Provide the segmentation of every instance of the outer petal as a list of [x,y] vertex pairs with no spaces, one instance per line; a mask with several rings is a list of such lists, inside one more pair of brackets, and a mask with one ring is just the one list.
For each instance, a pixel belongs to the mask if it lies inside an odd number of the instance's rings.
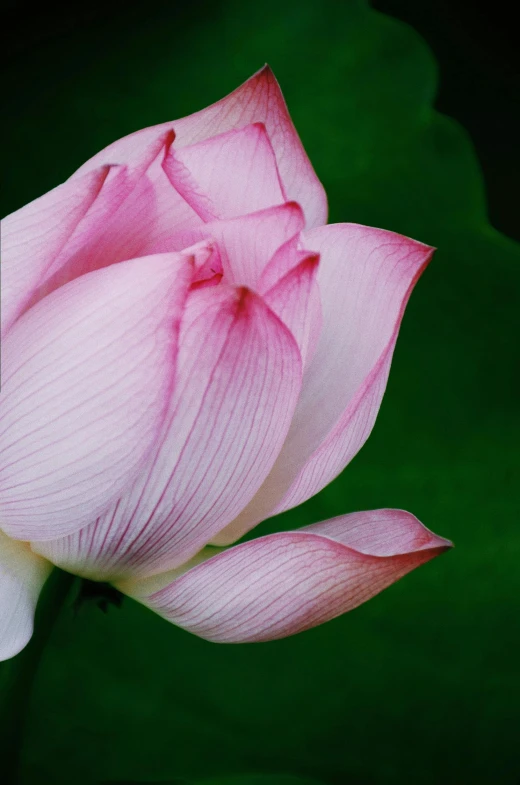
[[231,218],[282,203],[285,199],[278,172],[275,156],[263,123],[256,123],[239,130],[235,130],[178,150],[172,148],[164,162],[163,167],[171,183],[204,221]]
[[32,552],[28,544],[14,541],[0,531],[0,661],[6,660],[20,652],[28,642],[32,635],[35,608],[41,589],[52,569],[52,565]]
[[174,127],[176,136],[175,147],[182,147],[193,144],[233,129],[238,129],[256,122],[264,123],[275,153],[278,167],[287,197],[300,203],[305,213],[307,227],[313,227],[325,224],[327,219],[327,204],[325,192],[314,171],[300,141],[289,115],[279,86],[270,68],[266,66],[227,97],[203,110],[177,121],[148,128],[125,137],[110,145],[87,162],[76,174],[82,173],[107,162],[129,163],[159,130]]
[[35,291],[45,278],[51,265],[67,243],[82,219],[95,201],[108,175],[109,167],[103,166],[59,186],[2,220],[1,227],[2,284],[1,289],[1,330],[3,336],[25,307]]
[[[162,252],[179,251],[183,249],[171,241],[172,233],[181,229],[200,225],[202,221],[169,182],[161,166],[165,154],[172,142],[175,134],[170,130],[155,135],[128,166],[112,166],[110,173],[96,201],[77,227],[74,233],[54,262],[31,304],[68,282],[86,273],[132,258]],[[73,178],[67,183],[74,183],[77,178]]]
[[194,268],[188,257],[178,254],[164,255],[122,263],[87,275],[54,292],[16,322],[3,345],[4,379],[0,415],[0,520],[3,531],[18,539],[49,539],[75,531],[101,513],[141,469],[164,418],[174,378],[178,324]]
[[164,429],[146,469],[126,494],[97,521],[74,536],[38,547],[39,551],[61,566],[83,575],[102,579],[154,573],[180,564],[190,558],[220,529],[233,519],[255,493],[273,465],[287,432],[301,385],[301,362],[298,349],[289,331],[258,297],[247,289],[220,286],[216,288],[198,288],[190,294],[181,331],[176,383]]
[[397,510],[378,510],[342,516],[295,531],[270,535],[236,546],[193,567],[179,577],[169,574],[142,581],[121,583],[118,587],[172,622],[208,640],[227,643],[267,641],[288,636],[315,626],[351,610],[374,596],[410,571],[448,549],[452,543],[431,533],[411,514]]
[[271,473],[255,498],[233,523],[213,541],[220,545],[232,542],[263,519],[301,503],[316,493],[337,476],[363,445],[371,431],[384,393],[392,356],[405,306],[415,283],[433,254],[430,247],[393,233],[357,225],[339,224],[313,230],[304,234],[303,243],[321,254],[318,276],[323,312],[323,326],[316,352],[304,378],[302,392],[286,442]]

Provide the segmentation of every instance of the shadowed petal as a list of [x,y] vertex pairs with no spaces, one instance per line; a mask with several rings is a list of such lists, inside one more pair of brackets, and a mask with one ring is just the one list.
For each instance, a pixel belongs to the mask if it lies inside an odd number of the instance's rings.
[[53,566],[44,559],[32,552],[28,543],[12,540],[0,531],[0,661],[13,657],[23,649],[32,636],[35,607],[41,590]]
[[413,515],[399,510],[378,510],[350,514],[294,531],[270,535],[235,546],[201,563],[204,555],[197,555],[197,566],[186,565],[178,578],[176,572],[155,576],[149,580],[121,582],[118,588],[174,623],[208,640],[227,643],[267,641],[292,635],[334,618],[362,604],[412,570],[448,549],[451,543],[427,530]]
[[178,327],[186,295],[194,273],[191,258],[180,254],[166,254],[126,262],[85,275],[51,294],[17,321],[4,342],[2,404],[0,415],[0,522],[6,533],[20,540],[49,539],[75,531],[99,515],[140,470],[162,424],[174,379]]

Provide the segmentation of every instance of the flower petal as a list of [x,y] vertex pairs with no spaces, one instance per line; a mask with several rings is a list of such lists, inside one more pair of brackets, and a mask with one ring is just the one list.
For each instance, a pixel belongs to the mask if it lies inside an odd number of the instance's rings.
[[295,531],[270,535],[235,546],[201,563],[202,556],[197,556],[197,565],[177,576],[169,573],[146,580],[118,583],[118,588],[174,623],[207,640],[227,643],[264,641],[282,638],[313,627],[353,609],[374,596],[412,570],[448,549],[451,543],[427,530],[412,514],[398,510],[376,510],[345,515]]
[[303,227],[304,222],[301,208],[295,202],[289,202],[277,206],[229,220],[217,221],[206,224],[205,230],[218,244],[225,281],[236,285],[257,288],[263,271],[276,251],[290,239],[296,237]]
[[1,333],[4,337],[6,332],[26,306],[37,287],[41,284],[53,262],[67,243],[80,222],[97,198],[109,172],[109,166],[101,166],[72,181],[68,181],[40,197],[2,220],[1,226],[2,276],[1,299]]
[[0,531],[0,661],[13,657],[23,649],[32,636],[35,607],[41,590],[53,566],[44,559],[32,552],[28,543],[17,542],[8,537]]
[[[89,272],[132,258],[163,252],[179,251],[183,249],[171,242],[172,233],[187,227],[195,227],[202,224],[201,220],[169,182],[161,166],[162,160],[174,137],[173,132],[169,130],[155,135],[128,166],[112,166],[110,173],[97,199],[49,270],[46,279],[31,302],[33,304],[64,284]],[[74,183],[77,178],[73,178],[67,182]]]
[[104,579],[154,573],[177,565],[192,557],[215,533],[233,519],[255,493],[272,467],[286,435],[301,385],[301,360],[295,341],[287,329],[258,296],[247,290],[221,285],[213,288],[197,288],[190,293],[181,329],[175,388],[163,432],[157,440],[157,447],[147,465],[129,491],[98,520],[73,536],[38,547],[38,551],[65,568],[88,577]]
[[51,294],[19,319],[8,334],[3,347],[3,384],[0,417],[0,521],[5,532],[16,539],[49,539],[75,531],[100,514],[140,470],[162,423],[173,382],[179,321],[194,267],[189,257],[179,254],[167,254],[125,262],[84,276]]
[[303,206],[307,227],[314,227],[327,223],[327,201],[323,187],[319,181],[305,152],[290,117],[280,88],[271,70],[266,66],[231,94],[218,102],[188,117],[142,130],[114,142],[87,162],[76,174],[82,173],[107,162],[127,163],[131,161],[158,131],[174,127],[176,136],[175,147],[184,147],[226,132],[259,122],[265,124],[275,155],[282,182],[288,199],[297,201]]
[[319,338],[321,327],[321,308],[319,288],[316,281],[319,259],[319,254],[312,254],[307,255],[280,280],[263,295],[265,301],[289,329],[297,341],[302,358],[303,369],[305,368],[316,347]]
[[175,248],[185,248],[204,241],[214,242],[215,252],[206,271],[213,270],[213,274],[223,274],[224,283],[247,287],[264,292],[306,256],[285,255],[286,266],[277,265],[268,278],[267,285],[263,283],[262,274],[268,266],[271,270],[273,254],[278,257],[278,250],[291,240],[296,249],[300,233],[304,226],[304,217],[300,206],[292,201],[256,212],[226,220],[216,220],[193,227],[187,226],[170,234],[170,244]]
[[314,495],[338,475],[364,444],[373,426],[385,389],[393,351],[406,304],[415,283],[432,256],[432,248],[388,231],[355,225],[339,224],[320,228],[305,233],[303,239],[306,246],[320,253],[318,277],[323,311],[323,325],[317,349],[304,377],[302,392],[286,442],[271,473],[257,495],[235,521],[214,539],[215,544],[224,545],[234,541],[264,518],[297,505]]
[[263,209],[286,201],[279,177],[275,156],[264,125],[258,123],[234,130],[180,149],[171,149],[162,165],[171,183],[204,221],[231,218]]

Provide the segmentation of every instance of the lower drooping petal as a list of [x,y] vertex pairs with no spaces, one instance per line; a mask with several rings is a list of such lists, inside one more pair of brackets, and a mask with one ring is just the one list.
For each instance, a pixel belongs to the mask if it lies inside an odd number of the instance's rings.
[[192,569],[155,576],[147,580],[120,582],[118,588],[177,625],[210,641],[231,643],[265,641],[285,637],[310,628],[341,615],[365,602],[412,570],[448,549],[452,543],[428,531],[412,514],[399,510],[384,509],[349,514],[294,531],[270,535],[235,546],[203,561],[204,555],[198,555]]
[[318,278],[322,304],[323,325],[316,350],[304,377],[301,394],[286,442],[269,477],[250,504],[227,529],[214,538],[214,544],[225,545],[234,541],[263,519],[300,504],[318,492],[336,477],[356,454],[369,436],[377,415],[385,389],[393,352],[405,306],[416,281],[432,256],[433,249],[415,241],[388,231],[350,224],[336,224],[303,233],[303,244],[320,254]]
[[295,340],[286,327],[256,294],[246,289],[221,286],[197,289],[189,295],[181,328],[175,387],[163,429],[156,441],[156,449],[134,485],[95,522],[67,538],[37,545],[38,551],[60,566],[88,577],[109,580],[119,576],[148,575],[183,563],[204,546],[211,537],[231,520],[254,494],[271,468],[285,438],[301,385],[301,359]]
[[3,531],[19,540],[45,540],[76,531],[99,515],[138,474],[163,422],[174,379],[178,328],[187,292],[193,276],[193,262],[183,254],[165,254],[121,263],[86,275],[55,291],[20,318],[10,331],[3,345],[3,382],[0,418],[0,520]]
[[35,608],[41,589],[52,569],[52,565],[44,559],[32,552],[28,543],[12,540],[0,531],[0,661],[13,657],[25,647],[32,635]]

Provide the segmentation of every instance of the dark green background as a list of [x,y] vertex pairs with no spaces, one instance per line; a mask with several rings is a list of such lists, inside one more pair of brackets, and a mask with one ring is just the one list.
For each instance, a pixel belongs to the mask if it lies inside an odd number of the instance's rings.
[[[439,248],[407,309],[380,418],[368,443],[341,477],[307,505],[261,525],[255,534],[298,526],[352,510],[391,506],[412,510],[431,528],[456,541],[455,551],[425,566],[351,614],[294,638],[267,644],[218,647],[171,626],[130,600],[104,614],[90,601],[75,614],[65,606],[42,658],[29,705],[22,754],[23,785],[84,785],[109,781],[167,781],[243,785],[426,785],[504,784],[516,782],[518,766],[515,748],[520,698],[518,613],[520,537],[514,485],[519,427],[514,347],[518,332],[519,246],[488,224],[482,175],[468,134],[454,121],[434,111],[438,68],[428,45],[408,26],[368,8],[364,2],[265,0],[254,7],[228,0],[206,4],[148,3],[85,16],[83,25],[53,16],[58,32],[30,27],[25,45],[15,38],[3,98],[9,124],[3,212],[10,211],[57,184],[105,144],[137,128],[187,114],[223,96],[268,60],[280,81],[297,128],[329,196],[331,221],[355,221],[403,232]],[[496,223],[513,226],[509,198],[500,212],[499,185],[508,183],[505,162],[512,129],[505,127],[496,172],[488,133],[482,152],[494,187]],[[494,117],[491,98],[488,112],[480,106],[483,123]],[[2,668],[6,680],[14,667]]]

